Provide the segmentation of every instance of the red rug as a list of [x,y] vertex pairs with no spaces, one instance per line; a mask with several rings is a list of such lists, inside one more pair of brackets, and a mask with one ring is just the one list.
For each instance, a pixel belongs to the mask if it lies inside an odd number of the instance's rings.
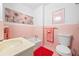
[[37,48],[34,52],[34,56],[52,56],[54,52],[44,47],[41,47]]

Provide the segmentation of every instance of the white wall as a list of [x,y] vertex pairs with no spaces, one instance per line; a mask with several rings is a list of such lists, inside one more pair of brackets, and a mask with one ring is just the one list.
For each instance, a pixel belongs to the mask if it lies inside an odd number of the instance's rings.
[[44,21],[43,16],[43,5],[40,6],[34,10],[34,25],[41,26],[43,25],[43,19]]
[[45,25],[52,25],[52,16],[53,12],[59,9],[64,8],[65,8],[65,23],[68,24],[74,24],[78,23],[79,25],[79,6],[77,6],[74,4],[64,3],[66,4],[58,3],[51,3],[53,4],[49,4],[45,6],[45,15],[44,13],[45,17]]
[[2,4],[0,2],[0,21],[2,21]]
[[43,5],[41,5],[34,9],[30,8],[28,8],[30,7],[24,4],[10,3],[8,4],[4,4],[4,7],[10,8],[24,13],[30,15],[34,17],[33,21],[34,19],[34,25],[40,26],[43,25],[43,19],[45,22],[44,21],[45,25],[52,25],[52,16],[53,12],[59,9],[64,8],[65,8],[65,20],[64,18],[65,22],[65,23],[70,24],[72,24],[79,23],[79,11],[78,13],[79,9],[79,5],[77,5],[69,3],[54,3]]
[[3,24],[2,20],[3,22],[2,15],[2,4],[0,2],[0,40],[4,39],[4,37],[3,33],[4,35],[3,30]]
[[[30,8],[31,6],[29,7],[28,5],[24,4],[11,3],[7,4],[9,3],[5,3],[3,4],[4,8],[9,8],[23,13],[27,15],[33,16],[34,18],[33,17],[34,25],[39,26],[41,26],[43,23],[43,18],[42,20],[43,16],[43,6],[41,5],[37,6],[39,7],[34,8]],[[33,7],[36,7],[34,6],[36,5],[32,6]]]
[[32,13],[33,15],[32,11],[33,10],[26,5],[19,3],[5,3],[3,4],[4,8],[10,8],[19,12],[21,12],[27,15],[33,16]]

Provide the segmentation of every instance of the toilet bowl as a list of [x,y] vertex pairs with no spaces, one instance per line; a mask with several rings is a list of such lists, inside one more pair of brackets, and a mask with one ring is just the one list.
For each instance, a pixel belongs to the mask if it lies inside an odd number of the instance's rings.
[[58,34],[58,39],[57,37],[58,41],[58,45],[56,47],[56,51],[59,55],[64,56],[71,56],[72,55],[71,51],[72,50],[68,47],[72,45],[70,45],[71,43],[71,39],[72,35],[68,34]]
[[65,56],[71,56],[72,55],[71,51],[67,46],[61,45],[57,45],[56,48],[56,53],[57,51],[58,55]]

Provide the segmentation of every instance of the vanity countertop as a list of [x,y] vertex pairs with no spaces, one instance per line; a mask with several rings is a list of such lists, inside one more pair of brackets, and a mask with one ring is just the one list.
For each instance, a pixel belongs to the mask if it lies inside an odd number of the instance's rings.
[[19,38],[14,38],[2,41],[1,43],[0,41],[0,56],[13,56],[19,53],[32,47],[36,45],[34,43],[27,40],[21,37],[17,37]]

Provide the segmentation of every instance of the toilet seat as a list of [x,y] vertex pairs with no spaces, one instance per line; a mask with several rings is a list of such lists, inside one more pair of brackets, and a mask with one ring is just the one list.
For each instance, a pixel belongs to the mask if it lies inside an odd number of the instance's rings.
[[71,51],[67,46],[61,45],[57,45],[56,48],[57,53],[63,56],[70,56],[71,55]]

